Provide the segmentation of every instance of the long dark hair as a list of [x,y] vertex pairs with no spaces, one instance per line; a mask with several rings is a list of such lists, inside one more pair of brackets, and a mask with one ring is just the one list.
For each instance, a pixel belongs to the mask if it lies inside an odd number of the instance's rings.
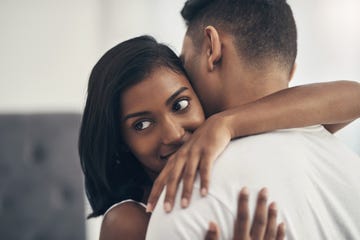
[[82,119],[79,140],[79,152],[81,165],[85,178],[85,184],[86,194],[93,211],[88,218],[102,215],[113,204],[129,198],[139,201],[143,200],[145,188],[153,184],[138,161],[131,152],[125,150],[120,127],[120,97],[123,91],[129,87],[141,81],[153,71],[159,67],[165,67],[181,74],[185,74],[180,60],[174,52],[167,46],[159,43],[153,38],[149,36],[141,36],[121,43],[117,45],[104,54],[94,67],[89,78],[87,100]]

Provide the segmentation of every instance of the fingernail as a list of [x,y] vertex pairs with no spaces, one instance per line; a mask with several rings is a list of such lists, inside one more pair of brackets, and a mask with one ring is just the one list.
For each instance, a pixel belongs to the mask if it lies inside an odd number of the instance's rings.
[[286,229],[286,226],[284,222],[282,222],[278,225],[282,225],[281,226],[285,232]]
[[209,224],[209,231],[214,232],[216,232],[216,228],[215,223],[211,222]]
[[249,195],[249,191],[247,187],[243,187],[240,193],[244,195]]
[[164,209],[167,213],[171,211],[171,204],[169,202],[165,202],[164,207]]
[[146,211],[147,213],[152,212],[152,204],[150,203],[148,203],[146,207]]
[[206,196],[208,192],[206,188],[202,188],[201,191],[201,196],[204,197]]
[[268,195],[268,189],[267,188],[263,188],[261,191],[263,195],[267,197]]
[[270,204],[270,208],[273,210],[277,210],[277,206],[275,202],[274,202]]
[[184,208],[188,207],[189,202],[187,198],[182,198],[181,203],[182,208]]

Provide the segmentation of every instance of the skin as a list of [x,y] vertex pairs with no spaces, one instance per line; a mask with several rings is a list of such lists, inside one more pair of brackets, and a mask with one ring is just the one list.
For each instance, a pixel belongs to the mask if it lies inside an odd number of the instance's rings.
[[[139,83],[131,87],[123,93],[120,102],[121,114],[120,118],[123,137],[128,147],[140,162],[151,179],[155,179],[166,163],[169,156],[178,150],[183,143],[188,140],[192,132],[203,123],[205,119],[203,111],[199,101],[186,77],[182,75],[165,68],[157,68],[150,75]],[[143,207],[133,202],[127,202],[112,209],[104,218],[101,228],[100,239],[145,239],[146,230],[150,216],[150,214],[145,212]],[[148,196],[144,196],[145,202]],[[149,189],[144,191],[149,193]]]
[[[200,169],[201,183],[201,194],[206,195],[209,183],[210,171],[213,162],[232,138],[287,127],[299,127],[328,122],[329,130],[334,131],[342,127],[360,115],[360,87],[358,83],[350,82],[339,82],[335,84],[305,87],[288,90],[287,86],[295,69],[288,71],[279,70],[276,65],[269,64],[260,70],[254,72],[243,59],[237,55],[230,35],[218,32],[212,27],[207,27],[204,32],[206,39],[200,52],[196,52],[189,37],[184,40],[183,61],[194,86],[198,90],[201,101],[206,107],[205,112],[208,118],[204,124],[204,113],[200,118],[188,115],[183,109],[189,106],[194,107],[194,103],[189,105],[180,98],[173,98],[171,104],[166,104],[167,100],[183,87],[189,88],[181,93],[191,92],[191,96],[196,96],[189,83],[184,76],[175,73],[166,69],[156,69],[150,76],[126,91],[121,100],[121,116],[123,135],[129,148],[139,160],[148,174],[154,181],[154,186],[149,197],[148,211],[154,207],[163,187],[167,184],[167,189],[164,206],[166,211],[171,211],[179,180],[184,178],[184,187],[181,204],[186,208],[190,202],[192,188],[196,171]],[[103,221],[100,239],[118,239],[125,235],[128,239],[144,239],[149,218],[142,208],[131,203],[125,203],[110,211]],[[284,224],[276,225],[273,220],[274,204],[266,208],[264,204],[258,204],[251,228],[248,215],[238,215],[235,227],[234,239],[283,239]],[[219,236],[216,226],[212,222],[207,237],[215,237]],[[278,238],[266,238],[269,232],[278,232]],[[239,212],[246,212],[247,204],[239,204]],[[191,97],[194,102],[201,107],[198,99]],[[261,88],[253,83],[261,81]],[[218,95],[220,90],[228,93]],[[200,86],[207,85],[206,91]],[[229,81],[240,77],[239,81]],[[264,221],[264,216],[268,217],[269,221]],[[262,119],[262,125],[257,119]],[[139,132],[139,128],[146,128]],[[233,68],[232,64],[239,67]]]
[[204,197],[208,191],[210,179],[210,173],[213,163],[231,140],[235,138],[285,128],[293,128],[321,124],[329,131],[333,133],[342,128],[360,116],[360,84],[352,81],[341,81],[312,84],[297,87],[287,88],[295,70],[295,65],[289,70],[284,69],[272,61],[268,61],[261,69],[253,69],[237,52],[231,35],[217,30],[215,27],[209,26],[204,29],[204,40],[200,50],[195,49],[190,36],[185,36],[181,57],[194,88],[203,104],[205,112],[208,117],[206,121],[168,162],[159,176],[154,183],[148,202],[148,211],[152,211],[165,185],[167,186],[164,206],[168,213],[172,210],[179,180],[183,180],[183,185],[181,206],[186,208],[190,203],[194,180],[198,170],[201,181],[201,193]]
[[[231,35],[217,30],[214,26],[209,26],[204,29],[205,39],[199,54],[189,36],[185,36],[183,43],[182,56],[185,68],[191,80],[193,86],[204,106],[212,106],[212,108],[205,108],[206,115],[210,115],[248,103],[252,102],[265,96],[283,89],[287,88],[296,67],[289,70],[282,70],[274,61],[269,61],[260,68],[255,70],[246,60],[239,55]],[[205,83],[206,78],[206,84],[211,83],[210,91],[201,91],[202,87]],[[216,106],[212,105],[213,100],[219,102]],[[215,96],[217,96],[215,100],[210,96]],[[223,93],[227,92],[226,97]]]
[[152,74],[140,83],[130,88],[122,94],[120,101],[123,138],[131,151],[142,164],[150,177],[154,180],[165,165],[168,158],[180,148],[190,137],[193,131],[201,125],[205,120],[203,111],[199,101],[190,84],[186,77],[164,68],[155,69]]
[[[165,165],[168,157],[179,149],[190,137],[193,131],[201,125],[205,120],[203,111],[199,101],[192,88],[185,76],[164,68],[157,68],[147,78],[125,91],[120,99],[121,113],[120,119],[124,140],[129,148],[142,164],[148,175],[154,180]],[[127,202],[113,208],[105,216],[102,223],[100,235],[100,240],[121,239],[145,239],[146,231],[150,217],[150,213],[146,213],[143,207],[133,202]],[[248,192],[246,189],[241,192],[239,200],[239,215],[236,224],[238,230],[234,234],[234,239],[249,239],[251,235],[259,239],[276,239],[274,238],[265,238],[265,232],[275,232],[281,230],[281,225],[276,225],[276,208],[266,205],[267,194],[265,190],[260,191],[252,228],[248,228],[250,219],[248,205]],[[212,223],[205,239],[216,239],[219,235],[216,225]]]
[[[234,224],[234,229],[233,240],[248,240],[255,239],[276,240],[280,240],[285,238],[285,225],[282,223],[277,225],[276,221],[277,215],[277,206],[273,201],[267,208],[267,200],[268,194],[266,188],[261,189],[258,195],[254,217],[252,224],[249,219],[249,193],[247,188],[243,188],[240,192],[238,200],[238,207],[236,215],[236,220]],[[220,230],[216,224],[210,221],[209,227],[205,239],[208,240],[215,240],[219,239],[221,234]]]

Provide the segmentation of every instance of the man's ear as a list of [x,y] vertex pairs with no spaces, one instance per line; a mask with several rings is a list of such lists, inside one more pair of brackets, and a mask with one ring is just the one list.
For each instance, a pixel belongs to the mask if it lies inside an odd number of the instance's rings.
[[291,81],[295,73],[297,67],[297,63],[295,62],[292,67],[289,74],[289,83]]
[[213,71],[214,68],[217,63],[220,62],[222,56],[221,47],[221,43],[219,34],[217,30],[212,26],[207,26],[204,31],[205,36],[206,52],[207,62],[207,66],[209,71]]

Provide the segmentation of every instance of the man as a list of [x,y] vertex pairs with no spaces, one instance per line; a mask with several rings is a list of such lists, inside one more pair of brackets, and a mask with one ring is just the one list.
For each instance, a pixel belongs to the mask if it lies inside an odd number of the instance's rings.
[[[222,239],[230,239],[233,232],[233,224],[236,213],[236,197],[239,189],[243,186],[247,186],[252,197],[265,185],[269,190],[271,199],[275,199],[279,206],[279,213],[286,226],[288,239],[360,239],[360,210],[357,205],[360,201],[360,159],[321,126],[282,130],[234,140],[215,162],[211,180],[211,185],[205,198],[200,196],[200,180],[196,179],[191,203],[186,210],[178,206],[181,201],[179,193],[174,208],[170,214],[166,214],[163,209],[163,195],[154,211],[148,228],[147,239],[202,239],[205,234],[209,221],[214,221],[220,226]],[[294,64],[297,51],[296,28],[292,12],[285,0],[214,0],[210,1],[188,1],[181,13],[187,22],[188,28],[184,41],[182,56],[184,64],[194,87],[204,105],[207,116],[238,106],[245,105],[273,93],[286,89],[294,71]],[[255,205],[250,202],[250,208],[252,213]]]

